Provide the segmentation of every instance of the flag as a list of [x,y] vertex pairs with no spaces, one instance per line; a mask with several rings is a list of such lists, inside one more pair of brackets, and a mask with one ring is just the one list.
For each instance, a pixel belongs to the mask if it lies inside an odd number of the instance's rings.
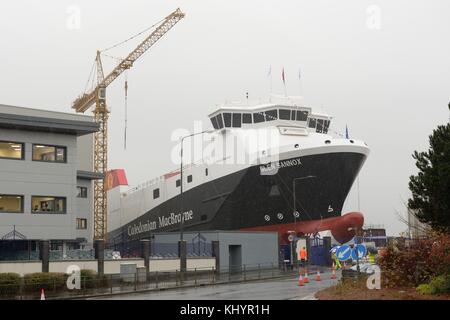
[[271,76],[271,66],[270,64],[269,69],[267,75],[267,76]]
[[348,128],[346,124],[345,137],[347,139],[349,139]]
[[284,68],[283,66],[282,73],[282,80],[285,85],[285,75]]

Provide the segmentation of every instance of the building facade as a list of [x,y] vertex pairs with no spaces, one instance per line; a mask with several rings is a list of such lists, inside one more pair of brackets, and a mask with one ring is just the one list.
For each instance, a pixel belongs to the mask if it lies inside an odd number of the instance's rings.
[[0,256],[15,256],[15,252],[34,252],[37,248],[37,240],[50,239],[53,250],[61,250],[82,248],[92,243],[93,231],[93,180],[103,178],[93,172],[93,135],[98,129],[98,125],[94,122],[93,117],[34,109],[0,105]]

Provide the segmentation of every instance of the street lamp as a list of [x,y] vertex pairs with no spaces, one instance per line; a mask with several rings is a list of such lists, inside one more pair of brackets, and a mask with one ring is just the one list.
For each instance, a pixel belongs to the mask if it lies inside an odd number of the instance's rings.
[[215,130],[205,130],[205,131],[193,133],[194,134],[187,135],[181,138],[181,142],[180,161],[180,207],[181,217],[180,236],[180,240],[183,241],[183,237],[184,233],[183,232],[184,227],[183,206],[183,143],[185,138],[187,138],[202,134],[215,132],[213,131]]
[[298,177],[293,179],[293,195],[294,207],[293,205],[294,211],[294,222],[296,228],[296,212],[297,214],[296,207],[296,191],[295,193],[296,181],[298,180],[302,180],[310,178],[314,178],[317,176],[307,175],[309,176],[302,177]]
[[[296,221],[297,216],[296,216],[298,212],[296,210],[296,191],[295,193],[296,181],[298,180],[302,180],[310,178],[315,178],[315,176],[309,175],[308,176],[302,177],[298,177],[293,179],[293,198],[294,204],[293,209],[294,207],[294,214],[293,212],[294,217],[294,221],[295,237],[297,236]],[[294,251],[293,245],[293,241],[291,241],[291,264],[295,263],[294,262],[294,256],[293,249]]]

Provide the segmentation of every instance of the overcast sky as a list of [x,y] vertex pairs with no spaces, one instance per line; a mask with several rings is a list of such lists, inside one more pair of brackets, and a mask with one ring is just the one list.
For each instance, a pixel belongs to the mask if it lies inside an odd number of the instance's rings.
[[[269,92],[268,67],[272,65],[273,91],[282,93],[281,68],[285,68],[288,95],[299,95],[298,69],[302,70],[301,90],[307,104],[313,107],[321,107],[334,116],[332,129],[343,134],[347,124],[352,138],[365,140],[371,149],[371,153],[360,175],[361,210],[369,223],[383,224],[391,235],[406,229],[397,219],[395,211],[406,212],[401,200],[409,198],[408,177],[417,172],[411,155],[414,150],[425,150],[428,146],[428,136],[437,125],[447,122],[449,116],[447,105],[450,99],[450,2],[446,0],[397,0],[373,1],[357,0],[271,1],[205,0],[175,1],[161,0],[71,1],[59,0],[49,1],[2,1],[0,8],[0,103],[69,112],[72,100],[83,92],[96,51],[121,41],[158,21],[179,6],[187,16],[135,64],[128,74],[129,86],[128,150],[123,149],[124,111],[124,77],[117,79],[108,89],[108,102],[111,108],[109,168],[125,168],[132,186],[175,168],[171,160],[171,133],[178,128],[193,129],[194,120],[202,120],[209,126],[206,116],[218,105],[228,100],[243,99],[248,90],[250,98],[266,98]],[[344,212],[358,209],[355,187],[345,205]],[[108,54],[122,56],[133,48],[137,42],[132,42]],[[106,72],[111,69],[113,61],[104,60]]]

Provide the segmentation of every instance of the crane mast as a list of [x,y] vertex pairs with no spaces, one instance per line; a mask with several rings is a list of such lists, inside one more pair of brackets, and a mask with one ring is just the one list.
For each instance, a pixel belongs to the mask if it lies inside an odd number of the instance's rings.
[[83,94],[74,101],[72,107],[76,112],[83,113],[95,104],[94,112],[94,119],[99,125],[99,131],[95,133],[94,142],[94,171],[103,174],[103,179],[96,180],[94,183],[94,239],[106,239],[107,233],[107,206],[106,173],[108,169],[108,115],[109,113],[106,102],[106,88],[126,70],[131,68],[136,60],[151,47],[186,15],[178,8],[164,19],[149,36],[144,39],[127,57],[119,62],[119,63],[108,75],[104,76],[102,64],[100,56],[101,52],[97,51],[96,59],[97,69],[97,85],[91,92]]

